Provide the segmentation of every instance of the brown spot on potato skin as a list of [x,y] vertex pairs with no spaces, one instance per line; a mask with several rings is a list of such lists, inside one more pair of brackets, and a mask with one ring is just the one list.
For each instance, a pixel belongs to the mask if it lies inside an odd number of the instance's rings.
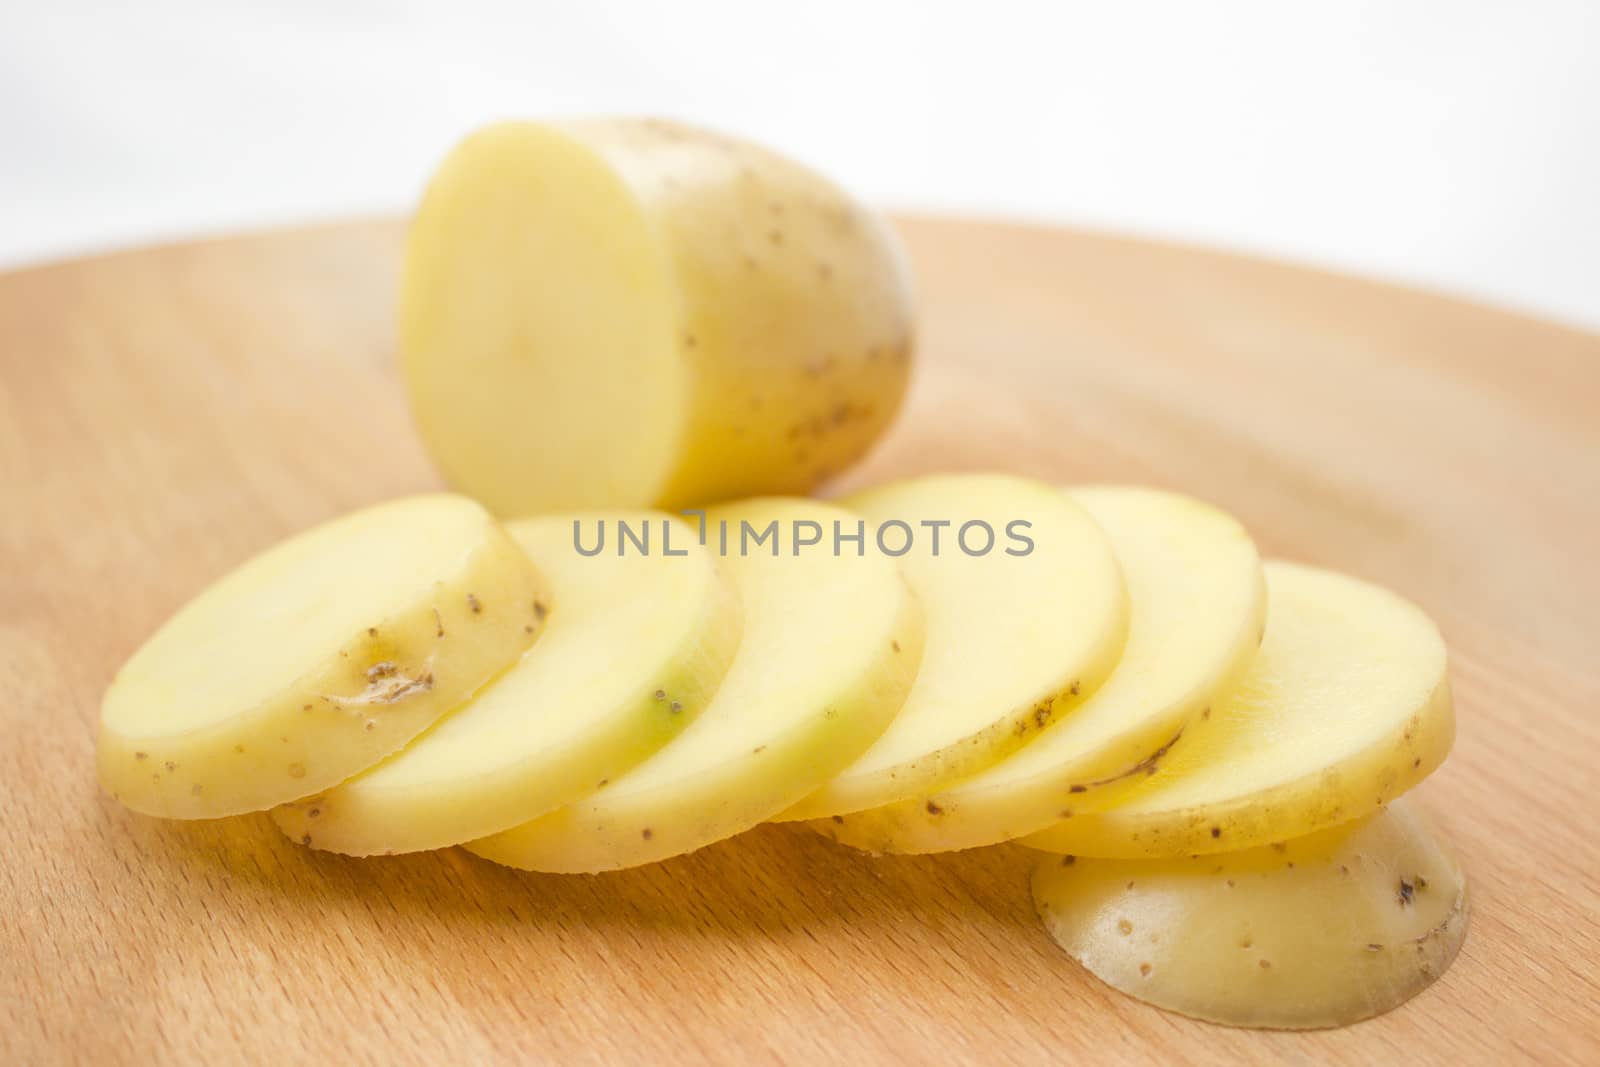
[[647,841],[652,839],[653,835],[653,829],[646,827],[641,830],[642,839]]
[[1069,792],[1083,792],[1090,788],[1096,788],[1108,785],[1124,779],[1142,774],[1147,776],[1155,774],[1159,767],[1159,762],[1181,739],[1185,728],[1180,728],[1173,736],[1147,757],[1122,771],[1084,785],[1074,785],[1069,788]]
[[942,814],[944,809],[937,803],[930,798],[926,803],[925,807],[928,814],[935,816]]
[[480,614],[482,610],[481,604],[475,593],[467,593],[466,599],[469,609],[473,615]]

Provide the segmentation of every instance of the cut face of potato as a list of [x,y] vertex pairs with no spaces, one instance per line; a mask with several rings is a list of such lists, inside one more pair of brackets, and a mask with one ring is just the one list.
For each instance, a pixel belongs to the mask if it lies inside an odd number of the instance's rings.
[[844,503],[866,518],[869,540],[882,530],[890,552],[899,549],[910,532],[911,548],[899,561],[925,609],[928,631],[926,650],[916,682],[898,717],[870,749],[824,787],[782,816],[785,820],[825,818],[923,796],[994,763],[1014,751],[1106,680],[1121,651],[1127,628],[1127,598],[1119,566],[1106,535],[1084,509],[1054,487],[1011,476],[976,474],[916,478],[855,494]]
[[245,563],[185,606],[137,651],[113,680],[104,697],[98,746],[99,774],[104,788],[133,810],[174,818],[209,818],[265,809],[329,787],[394,752],[517,659],[539,632],[546,591],[528,558],[480,506],[462,497],[438,495],[405,499],[358,512],[300,534]]
[[[275,809],[274,820],[289,837],[311,846],[351,854],[398,852],[445,847],[504,830],[579,798],[632,767],[677,734],[710,701],[738,646],[741,628],[738,596],[693,528],[660,512],[611,512],[520,520],[507,528],[547,578],[555,609],[539,642],[477,696],[386,762],[330,790]],[[648,554],[629,539],[647,537]]]
[[[862,752],[892,718],[910,685],[922,647],[921,611],[891,559],[875,554],[859,556],[798,546],[812,531],[799,523],[854,523],[856,517],[827,504],[770,498],[712,510],[708,518],[708,540],[724,520],[731,524],[730,549],[723,562],[741,592],[745,634],[732,666],[709,707],[658,753],[586,798],[516,828],[467,845],[476,854],[515,867],[554,872],[592,872],[639,865],[697,849],[760,823],[806,794]],[[742,522],[761,533],[775,523],[774,540],[741,555]]]
[[1214,705],[1159,762],[1158,769],[1106,810],[1077,815],[1021,840],[1030,846],[1083,856],[1148,857],[1229,851],[1296,837],[1367,814],[1419,782],[1443,760],[1454,738],[1454,721],[1443,642],[1434,624],[1417,607],[1381,588],[1328,571],[1272,561],[1265,568],[1269,593],[1268,625],[1262,647],[1233,693]]
[[1103,686],[1010,757],[942,791],[816,823],[816,828],[844,843],[873,852],[930,852],[976,847],[1014,838],[1053,824],[1069,812],[1092,811],[1143,780],[1180,739],[1188,724],[1236,684],[1260,643],[1267,601],[1261,565],[1251,539],[1234,518],[1190,498],[1156,490],[1131,488],[1083,488],[1068,492],[1107,532],[1122,568],[1131,605],[1128,639],[1115,670]]
[[912,333],[907,276],[887,226],[823,178],[755,146],[666,121],[617,120],[563,124],[512,122],[488,127],[467,138],[440,166],[414,219],[405,258],[400,323],[402,365],[421,433],[447,478],[503,514],[610,506],[679,506],[756,493],[801,493],[858,458],[891,421],[907,384]]
[[1162,1008],[1225,1025],[1303,1030],[1349,1024],[1391,1010],[1428,986],[1451,964],[1465,937],[1469,915],[1466,881],[1458,862],[1402,801],[1362,820],[1302,838],[1241,852],[1160,860],[1045,859],[1032,877],[1035,905],[1052,937],[1095,976],[1124,993]]

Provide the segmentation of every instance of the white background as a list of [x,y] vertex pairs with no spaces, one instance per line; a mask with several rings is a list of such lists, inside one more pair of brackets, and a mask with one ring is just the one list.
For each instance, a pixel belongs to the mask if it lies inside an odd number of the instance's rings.
[[0,267],[160,238],[407,208],[444,149],[470,127],[503,116],[617,112],[668,114],[748,134],[809,161],[885,206],[1032,217],[1231,246],[1428,285],[1600,328],[1600,2],[1589,0],[1089,3],[518,3],[271,2],[0,0]]

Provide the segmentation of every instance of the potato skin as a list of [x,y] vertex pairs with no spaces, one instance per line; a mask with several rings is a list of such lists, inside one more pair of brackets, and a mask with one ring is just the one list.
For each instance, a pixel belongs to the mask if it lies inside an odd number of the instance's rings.
[[681,296],[681,352],[695,378],[686,446],[674,478],[661,490],[664,508],[769,493],[803,494],[858,460],[891,423],[907,388],[914,344],[911,282],[899,244],[885,221],[817,173],[756,145],[678,123],[653,119],[577,122],[565,128],[615,165],[643,203],[667,242]]
[[1161,1008],[1227,1025],[1299,1030],[1344,1025],[1393,1009],[1428,986],[1450,966],[1465,938],[1470,914],[1467,881],[1457,860],[1404,800],[1374,815],[1318,834],[1242,852],[1159,860],[1108,860],[1061,857],[1042,859],[1033,876],[1033,896],[1041,918],[1057,943],[1108,985]]

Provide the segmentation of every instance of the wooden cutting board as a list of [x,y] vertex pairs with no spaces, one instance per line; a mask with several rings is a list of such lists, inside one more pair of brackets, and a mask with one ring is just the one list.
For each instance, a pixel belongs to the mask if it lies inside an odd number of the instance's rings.
[[172,610],[233,563],[291,532],[359,505],[440,484],[411,429],[394,367],[392,321],[400,227],[389,223],[346,225],[140,251],[0,276],[0,846],[0,1063],[464,1062],[1051,1062],[1074,1058],[1415,1063],[1532,1056],[1551,1063],[1600,1057],[1600,848],[1594,794],[1600,775],[1600,338],[1430,295],[1209,252],[1056,230],[906,218],[926,329],[914,392],[893,436],[843,486],[936,469],[1001,468],[1063,481],[1138,481],[1173,487],[1220,502],[1253,528],[1265,552],[1333,566],[1393,585],[1437,615],[1451,643],[1461,734],[1453,757],[1416,795],[1460,850],[1476,885],[1474,924],[1459,961],[1436,986],[1388,1016],[1341,1031],[1298,1035],[1231,1031],[1160,1012],[1105,989],[1052,945],[1031,913],[1027,851],[1011,847],[941,857],[868,859],[793,828],[765,828],[673,863],[602,877],[526,876],[454,851],[357,862],[291,846],[261,817],[202,824],[165,823],[129,814],[96,790],[91,751],[100,693],[120,661]]

